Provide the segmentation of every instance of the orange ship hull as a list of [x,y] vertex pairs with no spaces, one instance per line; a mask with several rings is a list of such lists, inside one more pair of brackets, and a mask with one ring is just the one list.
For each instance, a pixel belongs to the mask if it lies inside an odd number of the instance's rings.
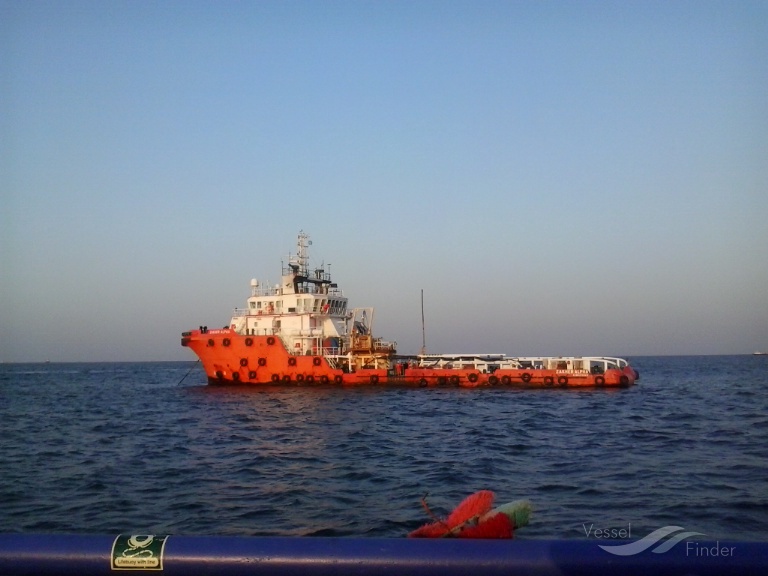
[[500,369],[488,373],[468,368],[437,368],[418,366],[406,360],[393,364],[391,368],[363,368],[352,371],[334,366],[334,359],[318,354],[291,354],[278,336],[246,336],[226,328],[215,330],[195,330],[182,333],[181,345],[193,350],[200,359],[210,384],[287,385],[298,386],[317,385],[372,386],[376,385],[430,387],[455,386],[459,387],[510,386],[537,388],[598,387],[626,387],[635,383],[638,374],[628,365],[622,369],[609,369],[596,375],[586,370],[556,370],[536,368]]

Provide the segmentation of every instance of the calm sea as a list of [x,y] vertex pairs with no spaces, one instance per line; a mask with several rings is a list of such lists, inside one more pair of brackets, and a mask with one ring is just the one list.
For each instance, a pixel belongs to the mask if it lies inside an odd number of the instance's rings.
[[425,495],[432,511],[444,514],[468,494],[480,489],[494,490],[499,502],[529,498],[535,507],[530,525],[515,534],[520,538],[587,538],[586,530],[630,528],[632,539],[669,524],[705,534],[707,539],[768,540],[768,356],[633,357],[642,379],[636,387],[619,390],[236,388],[208,387],[199,364],[188,363],[0,364],[0,532],[137,533],[399,537],[429,520],[419,501]]

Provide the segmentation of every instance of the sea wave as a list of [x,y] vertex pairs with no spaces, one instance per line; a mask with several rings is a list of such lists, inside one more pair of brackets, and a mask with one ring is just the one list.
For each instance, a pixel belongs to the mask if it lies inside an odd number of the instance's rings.
[[446,513],[469,493],[481,489],[494,489],[500,502],[526,498],[534,503],[531,524],[519,532],[518,538],[585,538],[583,524],[609,528],[631,524],[633,535],[649,534],[664,526],[680,526],[713,539],[764,540],[768,530],[768,403],[765,358],[739,357],[661,357],[632,359],[644,376],[638,385],[625,390],[387,389],[208,387],[203,372],[187,363],[0,365],[0,420],[4,437],[0,447],[0,526],[4,531],[214,534],[317,536],[401,536],[429,520],[422,505],[423,497],[434,514]]

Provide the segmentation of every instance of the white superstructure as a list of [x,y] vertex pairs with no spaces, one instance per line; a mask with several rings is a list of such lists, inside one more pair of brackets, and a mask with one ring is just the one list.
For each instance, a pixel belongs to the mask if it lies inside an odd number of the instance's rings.
[[[315,355],[336,356],[345,354],[353,347],[356,340],[370,338],[373,320],[373,308],[360,308],[348,309],[348,300],[322,266],[313,270],[309,268],[308,248],[312,243],[303,231],[299,234],[296,255],[289,255],[288,268],[283,268],[280,284],[262,286],[256,278],[251,281],[251,296],[247,299],[246,308],[235,308],[229,328],[242,335],[267,335],[280,337],[289,351],[298,355]],[[375,347],[394,350],[394,343],[375,340],[370,343]]]

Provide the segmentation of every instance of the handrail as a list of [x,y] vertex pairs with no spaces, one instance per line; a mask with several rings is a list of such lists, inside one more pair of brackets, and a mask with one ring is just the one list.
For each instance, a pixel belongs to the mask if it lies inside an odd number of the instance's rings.
[[318,310],[313,306],[308,306],[299,305],[299,306],[291,307],[289,312],[287,307],[281,308],[270,311],[263,309],[254,309],[237,307],[233,309],[232,317],[253,316],[284,316],[304,314],[313,314],[319,316],[341,316],[343,313],[339,307],[330,308],[325,312]]
[[283,292],[282,288],[269,285],[253,287],[251,287],[251,296],[267,297],[276,296],[287,296],[293,294],[305,294],[328,295],[339,297],[343,297],[343,290],[338,287],[328,286],[325,291],[318,289],[313,286],[306,287],[301,289],[297,292],[293,292],[289,294]]
[[768,542],[680,542],[664,553],[656,553],[649,549],[630,556],[616,556],[599,548],[612,542],[601,540],[503,540],[343,538],[265,538],[186,536],[152,537],[153,553],[147,545],[149,536],[118,537],[105,535],[25,534],[0,534],[0,573],[7,576],[50,575],[114,576],[113,568],[123,570],[140,565],[152,567],[164,576],[205,574],[225,576],[292,575],[359,575],[474,576],[523,574],[535,576],[602,575],[629,575],[680,576],[687,574],[710,576],[728,573],[748,576],[768,573]]
[[391,341],[385,341],[378,339],[374,339],[373,346],[375,350],[383,350],[396,349],[397,342]]

